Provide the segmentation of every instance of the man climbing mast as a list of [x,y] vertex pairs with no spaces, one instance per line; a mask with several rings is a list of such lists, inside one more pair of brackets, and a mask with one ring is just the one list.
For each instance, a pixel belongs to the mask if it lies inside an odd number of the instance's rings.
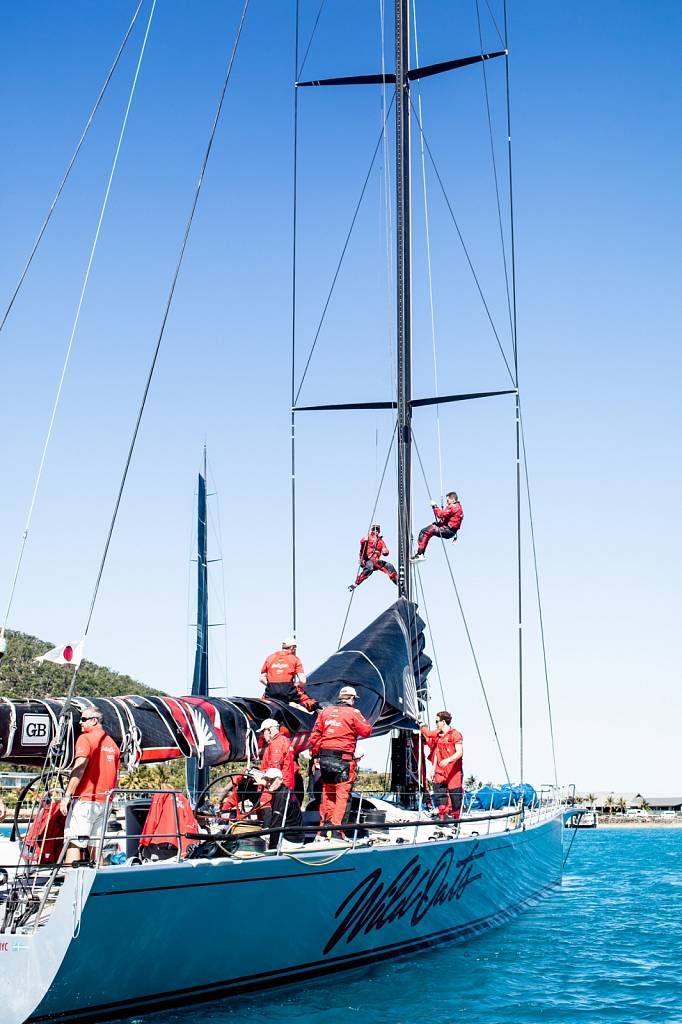
[[355,583],[350,585],[348,589],[352,591],[369,577],[375,570],[379,570],[387,575],[392,582],[397,585],[397,573],[395,567],[383,558],[389,554],[389,550],[381,534],[381,528],[378,523],[371,526],[368,536],[362,537],[360,541],[359,564],[359,571]]
[[417,550],[410,560],[415,562],[424,560],[426,547],[433,536],[439,536],[444,539],[456,539],[460,527],[463,520],[463,510],[456,492],[452,491],[447,493],[445,506],[441,508],[435,500],[430,503],[435,517],[434,522],[423,528],[419,533]]

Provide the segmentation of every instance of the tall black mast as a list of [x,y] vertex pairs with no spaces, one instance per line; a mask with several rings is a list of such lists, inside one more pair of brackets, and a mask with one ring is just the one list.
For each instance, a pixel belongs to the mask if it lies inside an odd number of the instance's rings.
[[[209,697],[208,628],[208,574],[207,541],[207,462],[206,445],[204,445],[203,456],[203,472],[198,477],[197,530],[197,594],[196,645],[194,669],[191,695],[205,698]],[[186,764],[187,788],[193,807],[209,783],[209,769],[206,765],[199,767],[197,758],[190,758]]]
[[397,244],[397,371],[398,457],[398,578],[399,596],[410,599],[411,593],[409,557],[411,541],[411,347],[411,176],[410,145],[409,34],[409,0],[395,0],[396,88],[396,200]]
[[[478,399],[514,393],[516,388],[492,391],[411,399],[411,372],[412,329],[411,320],[411,167],[410,144],[410,82],[466,67],[494,58],[506,56],[506,50],[477,54],[410,69],[410,43],[409,0],[395,0],[395,74],[385,72],[298,81],[296,87],[365,86],[396,84],[396,212],[397,234],[396,270],[397,282],[397,395],[390,400],[302,406],[295,404],[296,394],[292,390],[292,425],[295,412],[397,409],[398,445],[398,588],[400,598],[412,599],[410,571],[411,521],[411,458],[412,440],[411,421],[413,408]],[[392,789],[411,803],[419,786],[417,761],[412,735],[400,729],[392,741]]]

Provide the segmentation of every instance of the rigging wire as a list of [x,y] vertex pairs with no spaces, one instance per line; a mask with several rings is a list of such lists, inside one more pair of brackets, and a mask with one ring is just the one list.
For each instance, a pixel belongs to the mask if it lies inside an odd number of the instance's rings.
[[503,35],[498,25],[494,14],[490,6],[489,0],[485,0],[487,9],[498,36],[499,39],[502,46],[506,48],[506,40]]
[[523,664],[522,575],[521,491],[521,416],[518,355],[516,274],[514,202],[512,148],[511,107],[510,91],[507,0],[504,0],[503,8],[504,16],[505,48],[505,73],[508,155],[508,173],[512,290],[512,333],[515,387],[516,489],[518,601],[518,672],[519,694],[519,743],[520,783],[524,784],[524,687]]
[[50,206],[41,226],[31,251],[25,264],[0,322],[0,332],[2,331],[29,270],[57,204],[88,133],[94,118],[121,57],[144,2],[140,0],[138,4],[111,66],[108,72],[73,153]]
[[[501,746],[494,718],[471,635],[446,548],[445,540],[441,538],[442,547],[451,580],[470,649],[479,681],[498,750],[508,784],[510,784],[510,778],[503,752]],[[426,488],[430,492],[429,484],[416,439],[413,433],[413,442]]]
[[[514,344],[514,332],[507,258],[503,227],[499,184],[493,134],[486,61],[482,59],[481,64],[489,134],[492,167],[495,187],[498,221],[507,303],[512,344]],[[484,53],[484,48],[480,14],[479,0],[476,0],[476,10],[480,50],[482,58]]]
[[[306,362],[302,376],[295,395],[294,405],[296,405],[308,371],[335,287],[358,215],[376,159],[386,128],[386,121],[384,121],[380,135],[373,152],[372,158],[369,166],[342,250],[323,309]],[[395,93],[386,115],[387,119],[395,99]]]
[[412,103],[413,111],[417,119],[424,144],[455,228],[478,292],[501,354],[510,379],[515,386],[515,378],[504,350],[488,304],[486,300],[477,274],[456,217],[448,194],[434,158],[430,145],[419,120],[418,112]]
[[578,832],[578,828],[574,827],[573,830],[574,833],[572,837],[565,856],[562,863],[562,872],[564,870],[572,849],[576,836]]
[[219,559],[221,563],[221,591],[224,626],[223,631],[223,643],[225,688],[226,696],[229,696],[229,646],[228,613],[223,552],[225,551],[222,529],[222,515],[219,491],[211,462],[208,460],[207,465],[213,484],[213,495],[216,503],[217,513],[213,518],[215,533],[217,538]]
[[523,459],[529,518],[531,545],[532,549],[541,641],[550,733],[553,767],[555,784],[558,788],[558,778],[553,720],[551,700],[543,615],[541,598],[533,516],[524,430],[522,416],[520,423]]
[[[395,334],[395,308],[394,299],[395,293],[393,271],[393,228],[389,144],[388,132],[384,132],[383,141],[383,172],[380,183],[380,190],[383,194],[383,205],[386,270],[385,280],[386,288],[386,337],[390,382],[390,394],[397,394],[397,365],[395,347],[393,341]],[[388,124],[385,43],[385,0],[379,0],[382,84],[381,89],[381,107],[383,123]]]
[[[320,19],[326,0],[321,0],[320,5],[302,61],[300,67],[298,67],[298,54],[296,58],[295,73],[295,81],[299,80],[305,66],[318,26]],[[299,10],[300,2],[297,0],[296,17],[297,27],[299,22]],[[296,38],[298,45],[298,31],[297,29]]]
[[[244,0],[236,35],[229,58],[224,81],[211,129],[192,203],[164,311],[157,339],[135,423],[97,575],[86,622],[84,637],[88,634],[124,490],[142,419],[166,327],[178,279],[182,265],[208,162],[212,149],[234,63],[238,49],[250,0]],[[76,664],[61,714],[63,718],[73,698],[79,668]]]
[[421,574],[417,565],[417,573],[416,571],[418,589],[421,595],[420,607],[423,607],[431,641],[431,645],[433,653],[433,657],[444,709],[447,709],[447,702],[444,689],[436,650],[434,633],[431,626],[430,621]]
[[[424,206],[428,286],[434,381],[434,395],[439,395],[436,337],[435,316],[433,293],[433,282],[431,252],[430,225],[425,155],[423,131],[423,116],[421,86],[417,80],[418,116],[420,132],[420,159],[422,175],[422,186]],[[440,411],[438,402],[435,406],[440,493],[441,503],[444,499],[444,490]],[[416,64],[419,66],[419,45],[417,23],[416,0],[412,0]]]
[[515,228],[513,175],[511,111],[508,41],[508,19],[507,0],[504,0],[503,8],[504,12],[504,44],[506,52],[505,59],[505,76],[508,152],[508,162],[509,217],[512,296],[512,337],[514,361],[515,383],[518,395],[519,384],[517,338],[517,306]]
[[[297,582],[296,547],[296,451],[295,440],[296,370],[296,311],[297,289],[297,218],[298,170],[298,90],[296,84],[298,76],[300,0],[296,0],[295,18],[294,68],[293,153],[293,169],[292,253],[291,312],[291,360],[290,381],[291,415],[290,427],[291,431],[290,452],[291,484],[290,498],[291,504],[291,545],[292,633],[296,635],[297,617],[296,586]],[[321,13],[322,5],[318,14],[318,20]],[[311,36],[308,49],[313,41]],[[317,24],[317,20],[313,30],[313,36]]]
[[47,454],[59,405],[76,333],[106,210],[135,92],[157,1],[153,0],[130,91],[108,180],[95,232],[65,355],[35,481],[25,526],[20,543],[19,551],[5,614],[0,631],[0,638],[4,637],[19,576]]
[[[367,534],[374,520],[386,473],[389,464],[397,430],[397,420],[396,418],[391,436],[389,446],[377,492],[369,522]],[[342,642],[355,593],[355,589],[351,593],[341,631],[337,647],[337,649],[341,647]]]

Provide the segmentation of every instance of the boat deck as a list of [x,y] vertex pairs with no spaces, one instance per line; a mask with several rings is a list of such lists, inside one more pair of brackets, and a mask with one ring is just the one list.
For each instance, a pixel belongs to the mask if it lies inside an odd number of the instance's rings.
[[[451,844],[526,830],[556,816],[563,809],[557,794],[552,793],[551,799],[540,799],[535,806],[526,808],[511,807],[483,812],[466,812],[457,820],[440,821],[424,810],[409,810],[384,797],[356,795],[355,819],[336,833],[306,821],[300,843],[287,842],[280,829],[274,848],[266,848],[272,833],[261,830],[257,823],[241,822],[241,826],[216,824],[195,835],[187,833],[181,838],[195,840],[186,858],[178,853],[169,860],[176,864],[184,860],[216,859],[238,861],[270,861],[283,858],[314,860],[340,857],[373,848],[380,849],[428,844]],[[112,823],[101,840],[94,864],[69,866],[62,863],[40,864],[23,859],[21,843],[0,837],[0,933],[33,934],[48,922],[68,873],[79,869],[114,872],[124,866],[142,872],[159,863],[158,857],[143,862],[136,855],[141,830],[136,826],[130,834],[122,830],[116,818],[125,817],[126,805],[139,804],[139,793],[120,805],[117,816],[112,810]],[[180,850],[180,835],[171,836]]]

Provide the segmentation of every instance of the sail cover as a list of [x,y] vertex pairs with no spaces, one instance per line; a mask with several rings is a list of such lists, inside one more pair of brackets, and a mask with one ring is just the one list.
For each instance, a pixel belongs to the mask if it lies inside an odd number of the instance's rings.
[[[305,748],[316,716],[301,707],[274,700],[252,697],[228,697],[134,695],[108,698],[77,698],[70,705],[65,754],[59,761],[70,764],[82,710],[94,706],[102,712],[104,728],[121,748],[125,765],[156,763],[179,758],[196,758],[199,767],[246,761],[257,756],[257,729],[265,718],[275,718],[289,729],[297,752]],[[309,675],[305,690],[322,706],[335,703],[341,685],[353,685],[359,694],[356,705],[374,726],[373,735],[383,735],[395,728],[415,729],[426,694],[426,680],[432,663],[424,653],[423,625],[415,605],[402,598]],[[64,703],[62,699],[14,701],[0,697],[0,761],[40,766],[45,762]]]

